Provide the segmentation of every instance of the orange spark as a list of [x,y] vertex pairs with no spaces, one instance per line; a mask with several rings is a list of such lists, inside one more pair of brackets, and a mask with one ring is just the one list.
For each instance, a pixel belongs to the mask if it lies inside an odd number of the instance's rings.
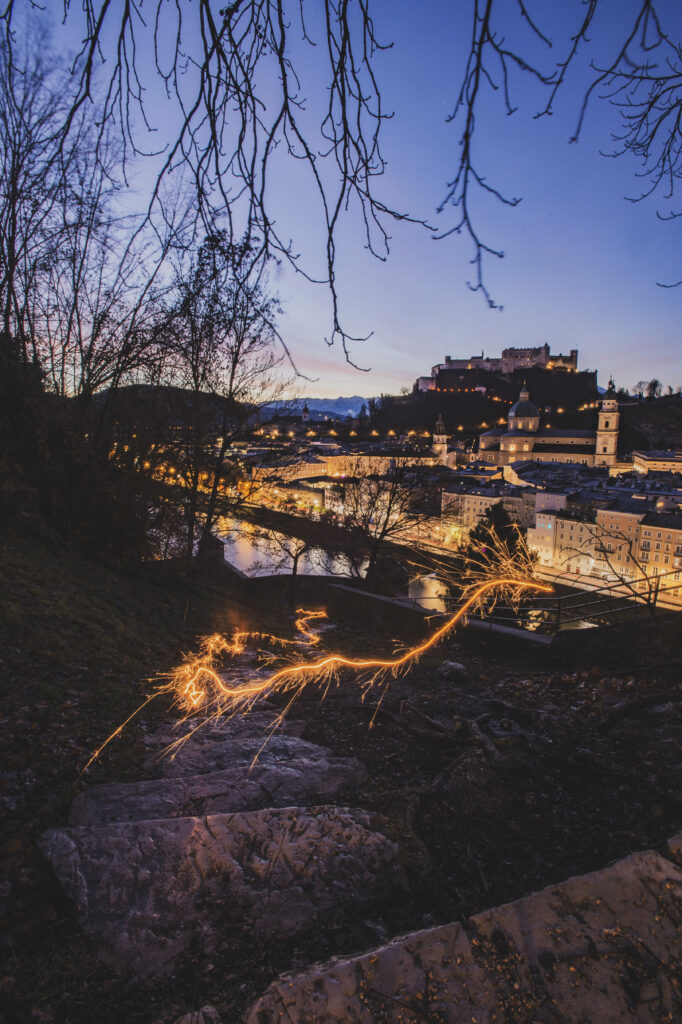
[[[333,676],[341,669],[353,669],[362,681],[363,698],[380,677],[397,674],[433,647],[463,619],[471,609],[496,591],[518,596],[525,590],[549,593],[552,588],[535,581],[530,573],[529,564],[522,559],[505,575],[495,575],[470,586],[466,598],[456,612],[424,641],[393,658],[354,658],[339,654],[330,654],[313,661],[300,661],[283,667],[266,676],[234,685],[227,684],[219,670],[222,657],[243,654],[248,638],[266,639],[283,647],[302,646],[310,647],[320,642],[309,623],[326,618],[326,612],[298,610],[296,626],[303,639],[288,640],[261,632],[237,632],[231,640],[219,633],[203,639],[198,654],[172,672],[167,683],[163,685],[126,721],[125,726],[155,695],[173,694],[174,704],[183,710],[183,722],[201,712],[203,716],[192,731],[180,737],[167,749],[176,750],[197,729],[215,718],[248,713],[259,701],[276,694],[290,694],[287,705],[275,719],[270,734],[277,728],[295,701],[310,683],[329,685]],[[104,748],[122,730],[121,725],[90,758],[86,769]]]
[[356,659],[333,653],[314,662],[302,662],[284,667],[264,679],[233,687],[226,685],[217,672],[206,664],[199,665],[190,682],[195,683],[200,676],[206,675],[219,693],[227,701],[221,713],[234,713],[253,703],[255,698],[262,698],[279,690],[287,690],[298,677],[326,676],[330,671],[345,667],[363,671],[372,670],[387,671],[395,674],[398,670],[419,658],[447,634],[488,591],[501,587],[533,589],[542,592],[551,592],[551,587],[519,580],[510,577],[493,580],[480,584],[454,614],[424,642],[410,649],[400,657],[389,659],[370,658]]

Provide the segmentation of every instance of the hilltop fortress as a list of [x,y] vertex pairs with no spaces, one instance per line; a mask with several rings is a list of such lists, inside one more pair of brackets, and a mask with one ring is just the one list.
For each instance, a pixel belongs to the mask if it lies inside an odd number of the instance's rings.
[[454,371],[472,371],[479,370],[495,373],[509,374],[517,370],[525,370],[533,368],[577,372],[578,350],[573,348],[568,355],[551,353],[549,344],[545,342],[544,346],[523,348],[510,347],[503,350],[500,357],[487,357],[483,354],[462,359],[446,356],[445,361],[432,367],[431,375],[418,378],[415,385],[415,390],[422,391],[436,390],[449,386]]

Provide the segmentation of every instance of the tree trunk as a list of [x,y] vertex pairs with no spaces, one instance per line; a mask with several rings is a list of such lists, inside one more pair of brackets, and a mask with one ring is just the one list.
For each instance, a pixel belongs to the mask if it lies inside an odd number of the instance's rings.
[[207,505],[205,520],[201,532],[200,545],[207,541],[214,524],[219,485],[223,462],[227,447],[227,413],[226,410],[223,417],[221,446],[214,465],[212,486]]
[[380,548],[380,544],[376,544],[370,547],[370,555],[365,575],[365,579],[367,583],[371,583],[374,577]]
[[197,515],[197,498],[199,475],[198,471],[193,471],[186,516],[186,526],[187,530],[186,545],[186,557],[188,561],[192,560],[194,553],[194,545]]
[[295,603],[296,584],[297,580],[298,564],[299,560],[305,549],[301,549],[292,556],[292,565],[289,589],[289,604],[292,609]]

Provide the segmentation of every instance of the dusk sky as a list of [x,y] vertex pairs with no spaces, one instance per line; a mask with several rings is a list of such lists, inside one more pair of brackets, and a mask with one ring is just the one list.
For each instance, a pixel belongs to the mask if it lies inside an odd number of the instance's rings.
[[[351,333],[375,332],[370,340],[353,348],[354,359],[372,372],[361,373],[344,363],[341,349],[323,345],[329,319],[326,293],[286,274],[276,283],[285,301],[284,333],[302,371],[319,378],[306,392],[317,395],[397,393],[446,355],[498,354],[506,346],[542,345],[547,340],[555,352],[579,348],[579,367],[598,369],[602,386],[612,373],[620,387],[657,375],[665,384],[682,385],[682,288],[665,290],[656,283],[676,281],[682,276],[682,220],[663,223],[655,213],[671,209],[660,196],[634,205],[624,197],[638,194],[637,163],[630,155],[614,161],[599,154],[610,147],[610,132],[617,128],[617,111],[605,103],[593,103],[579,144],[568,145],[579,112],[581,76],[576,72],[558,101],[553,118],[533,119],[543,97],[522,81],[514,90],[520,109],[508,118],[495,96],[475,139],[481,167],[495,186],[524,200],[514,210],[490,201],[478,205],[484,239],[505,252],[504,260],[488,259],[485,276],[493,296],[504,310],[489,310],[482,296],[469,290],[471,245],[462,235],[435,242],[427,231],[404,224],[393,225],[390,261],[381,264],[360,248],[360,230],[347,223],[338,278],[345,322]],[[419,10],[381,0],[374,5],[378,35],[393,38],[395,48],[377,57],[385,103],[396,115],[385,127],[384,153],[389,162],[382,194],[411,213],[450,226],[452,215],[435,213],[456,160],[457,134],[445,121],[456,97],[469,25],[458,22],[451,2],[426,3]],[[673,1],[665,6],[679,38],[682,7]],[[545,12],[556,5],[541,5],[544,30],[560,29]],[[609,8],[613,16],[633,5],[618,0]],[[605,30],[602,53],[613,53]],[[575,14],[580,5],[564,4]]]
[[[682,278],[682,219],[663,223],[655,214],[682,208],[680,196],[672,205],[659,195],[634,205],[625,198],[641,192],[635,158],[605,159],[598,150],[611,150],[610,133],[618,128],[618,112],[605,102],[593,101],[579,144],[569,145],[587,78],[584,65],[574,68],[550,118],[534,119],[544,95],[527,80],[512,81],[512,97],[520,109],[508,118],[499,96],[488,89],[487,109],[478,124],[474,144],[479,170],[506,195],[523,197],[516,209],[478,198],[473,211],[484,241],[505,251],[504,260],[486,259],[485,280],[500,309],[490,310],[481,294],[470,291],[472,245],[464,235],[434,242],[429,231],[407,224],[391,224],[391,256],[384,264],[366,252],[357,211],[350,210],[339,233],[337,278],[343,322],[348,333],[373,337],[352,347],[353,359],[371,372],[363,373],[347,364],[340,346],[326,347],[331,321],[329,293],[283,268],[271,277],[286,309],[280,328],[301,373],[317,379],[304,387],[309,396],[397,393],[448,355],[497,354],[505,347],[550,344],[553,352],[579,348],[579,368],[598,369],[602,386],[612,373],[620,387],[655,376],[675,387],[682,384],[682,290],[658,287]],[[458,92],[470,31],[470,4],[433,0],[419,6],[376,0],[371,5],[378,37],[394,47],[376,55],[375,68],[386,108],[396,114],[384,127],[383,154],[389,164],[383,179],[377,179],[376,194],[386,203],[446,229],[454,223],[452,213],[435,214],[457,162],[458,128],[445,124]],[[320,222],[310,184],[301,175],[301,165],[282,159],[271,191],[281,233],[292,237],[312,274],[323,271]],[[531,5],[544,31],[558,43],[552,53],[534,48],[546,68],[565,52],[568,38],[585,8],[576,0]],[[614,0],[604,3],[592,37],[599,57],[612,58],[616,45],[614,25],[621,29],[638,0]],[[303,46],[298,67],[310,111],[325,100],[324,85],[315,63],[323,53]],[[682,36],[682,5],[676,0],[659,4],[674,38]],[[78,39],[75,17],[66,25],[73,46]],[[518,23],[509,25],[510,41],[518,34]]]

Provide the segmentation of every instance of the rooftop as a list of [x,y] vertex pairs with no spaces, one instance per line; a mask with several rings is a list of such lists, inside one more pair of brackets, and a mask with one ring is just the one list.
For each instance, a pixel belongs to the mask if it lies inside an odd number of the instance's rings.
[[655,526],[671,530],[682,530],[682,512],[660,512],[652,511],[646,513],[642,520],[643,524],[648,525]]
[[638,450],[633,452],[633,457],[637,456],[645,461],[650,460],[660,460],[673,461],[682,464],[682,451],[676,450],[652,450],[640,451]]

